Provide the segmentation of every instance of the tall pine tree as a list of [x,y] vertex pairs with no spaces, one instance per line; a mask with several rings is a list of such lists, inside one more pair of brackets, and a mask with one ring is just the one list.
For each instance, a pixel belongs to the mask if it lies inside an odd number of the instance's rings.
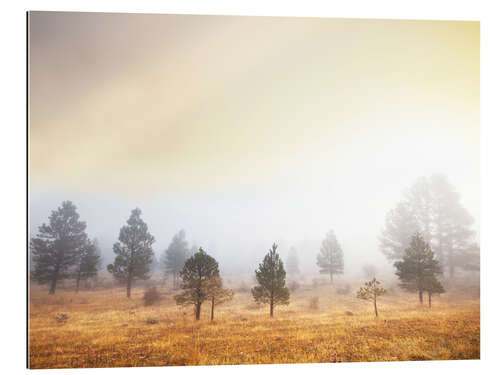
[[168,248],[167,248],[162,256],[162,261],[165,273],[165,275],[172,275],[173,288],[176,290],[179,284],[178,280],[180,272],[182,271],[185,262],[188,256],[188,244],[186,240],[186,235],[184,230],[180,230],[179,232],[175,234]]
[[196,253],[185,261],[183,268],[180,274],[182,281],[181,286],[183,292],[175,296],[175,300],[178,305],[193,305],[195,310],[195,319],[199,321],[201,313],[201,308],[204,301],[211,299],[214,295],[214,290],[211,286],[212,280],[219,277],[218,263],[214,258],[209,255],[200,247]]
[[80,288],[80,283],[83,279],[85,281],[97,275],[100,265],[101,258],[99,249],[97,239],[91,241],[87,239],[86,243],[81,248],[76,269],[75,273],[76,283],[76,292],[78,292]]
[[52,212],[49,218],[49,224],[43,224],[39,228],[39,233],[30,242],[30,247],[32,255],[33,266],[33,270],[31,274],[32,279],[41,284],[48,283],[50,284],[49,294],[54,294],[56,290],[57,282],[64,279],[73,277],[74,269],[77,264],[81,249],[87,241],[87,236],[85,232],[86,227],[86,223],[79,220],[79,215],[76,211],[76,207],[71,201],[64,201],[58,209]]
[[283,263],[277,252],[277,245],[273,243],[272,247],[266,255],[263,261],[255,272],[257,281],[259,285],[252,288],[251,292],[256,302],[261,303],[268,303],[270,306],[270,316],[273,317],[275,306],[282,304],[288,304],[290,294],[289,290],[286,286],[286,272],[284,268]]
[[343,251],[332,229],[327,234],[321,245],[320,251],[317,256],[317,264],[320,269],[320,274],[329,274],[330,278],[330,283],[333,283],[333,275],[343,274],[344,270],[344,256]]
[[116,255],[114,263],[108,265],[108,271],[119,281],[125,283],[127,296],[130,297],[132,285],[135,280],[147,280],[150,276],[150,265],[152,261],[153,254],[152,245],[156,239],[148,232],[148,225],[140,218],[141,210],[137,208],[132,210],[130,218],[127,220],[127,224],[121,228],[119,235],[119,241],[114,244],[113,250]]
[[466,249],[470,247],[472,238],[474,232],[471,228],[473,221],[472,217],[463,206],[460,202],[460,196],[453,187],[443,175],[434,175],[429,178],[433,201],[432,211],[433,219],[433,230],[431,243],[436,252],[438,260],[447,268],[449,276],[453,277],[457,268],[465,268],[461,261],[460,255]]
[[400,287],[411,292],[418,292],[420,304],[423,302],[423,294],[426,289],[426,282],[437,275],[442,273],[441,267],[429,245],[420,233],[416,233],[413,237],[408,248],[406,249],[402,260],[394,263],[396,270],[396,274],[400,281]]
[[444,175],[435,174],[430,177],[421,177],[405,192],[403,201],[399,203],[394,210],[390,211],[386,218],[386,223],[379,238],[380,249],[386,256],[389,261],[401,260],[403,256],[403,251],[409,243],[413,233],[420,232],[425,242],[429,243],[435,251],[437,258],[442,266],[447,270],[450,277],[454,276],[456,269],[471,270],[467,263],[468,256],[464,256],[472,248],[474,232],[471,228],[474,220],[460,202],[460,196]]
[[379,246],[380,250],[390,261],[399,260],[402,258],[405,250],[408,246],[411,240],[412,235],[419,230],[418,224],[408,203],[404,202],[401,202],[386,215],[386,222],[381,234],[379,237]]

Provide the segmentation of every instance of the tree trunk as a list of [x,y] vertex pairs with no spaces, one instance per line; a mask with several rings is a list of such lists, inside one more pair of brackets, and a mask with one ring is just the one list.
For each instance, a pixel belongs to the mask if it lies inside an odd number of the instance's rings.
[[51,288],[50,286],[49,294],[51,295],[55,294],[56,287],[57,281],[57,276],[54,276],[51,281]]
[[213,321],[214,317],[214,310],[215,302],[215,298],[213,295],[212,298],[211,303],[212,301],[211,308],[211,319],[209,320]]
[[270,302],[270,315],[271,319],[273,317],[274,309],[274,302],[272,299]]
[[198,303],[194,306],[196,307],[195,312],[195,317],[197,321],[200,320],[201,308],[201,303]]
[[331,271],[330,274],[330,284],[333,284],[333,275]]
[[130,276],[127,280],[127,297],[130,298],[131,294],[132,280]]
[[419,290],[419,299],[421,305],[423,302],[423,291],[421,290]]
[[172,278],[173,284],[173,290],[176,290],[176,279],[175,270],[172,274],[173,280]]
[[431,294],[432,293],[428,292],[428,300],[429,308],[431,308]]
[[378,317],[378,312],[376,298],[375,296],[374,301],[374,306],[376,317]]

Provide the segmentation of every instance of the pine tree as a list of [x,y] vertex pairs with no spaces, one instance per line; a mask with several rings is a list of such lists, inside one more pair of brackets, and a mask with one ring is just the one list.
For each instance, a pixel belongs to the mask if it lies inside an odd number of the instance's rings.
[[31,276],[34,280],[41,284],[50,283],[50,287],[49,294],[54,294],[56,289],[57,282],[64,279],[73,277],[75,267],[78,261],[80,250],[87,240],[87,236],[85,232],[86,227],[86,223],[79,220],[79,216],[76,211],[76,207],[71,201],[64,201],[58,209],[52,212],[49,218],[49,224],[43,224],[39,228],[39,233],[30,242],[30,246],[32,254],[33,268]]
[[215,276],[209,279],[208,279],[205,285],[206,291],[208,298],[211,302],[211,311],[210,320],[213,321],[214,319],[214,314],[215,306],[222,304],[229,301],[233,298],[234,294],[233,290],[228,288],[224,288],[223,285],[222,278],[219,276]]
[[432,211],[433,219],[433,229],[432,244],[435,249],[438,260],[447,268],[449,276],[453,277],[457,268],[464,268],[464,265],[460,263],[460,254],[471,245],[471,241],[474,231],[470,228],[473,222],[473,218],[462,205],[460,202],[460,195],[456,192],[454,188],[443,175],[434,175],[429,178],[433,201]]
[[404,193],[405,203],[409,208],[412,214],[412,219],[417,225],[418,230],[421,234],[424,241],[430,243],[432,238],[433,224],[433,207],[435,203],[432,192],[432,188],[427,177],[419,177],[409,189]]
[[179,274],[183,268],[186,260],[188,256],[188,244],[185,239],[186,235],[184,230],[180,230],[177,234],[175,234],[169,246],[165,251],[162,258],[162,261],[165,272],[165,275],[172,275],[173,286],[174,290],[178,288],[178,282]]
[[148,225],[140,218],[141,210],[137,208],[132,210],[130,218],[127,220],[127,224],[121,228],[119,235],[119,241],[114,244],[113,250],[116,255],[114,263],[108,265],[108,271],[119,281],[126,284],[127,297],[130,297],[132,285],[135,280],[147,280],[150,276],[150,264],[152,263],[153,251],[151,247],[155,240],[153,236],[148,231]]
[[418,231],[419,229],[417,222],[408,204],[404,202],[400,202],[397,206],[386,215],[385,225],[379,238],[379,247],[381,252],[386,256],[389,261],[399,260],[403,257],[404,251],[409,245],[412,235]]
[[298,265],[299,263],[297,251],[295,247],[291,247],[288,256],[286,263],[286,271],[290,276],[294,276],[299,274],[300,273]]
[[75,274],[76,280],[76,292],[78,292],[80,288],[80,280],[87,280],[97,275],[99,268],[101,259],[97,241],[97,238],[92,241],[87,239],[86,243],[81,249],[78,262],[77,267]]
[[462,269],[466,271],[470,271],[479,272],[480,270],[480,247],[476,242],[470,245],[461,249],[456,255],[456,260]]
[[327,233],[326,237],[323,241],[321,246],[320,251],[317,256],[317,264],[320,269],[320,274],[330,274],[330,283],[334,282],[333,281],[333,275],[343,274],[344,270],[344,259],[343,251],[332,229]]
[[364,286],[359,289],[357,293],[357,298],[372,301],[374,305],[375,314],[378,318],[377,297],[378,297],[386,293],[386,290],[379,285],[381,284],[375,277],[370,281],[366,282]]
[[183,268],[180,274],[182,281],[181,286],[183,292],[175,296],[175,300],[178,305],[194,305],[195,311],[195,319],[200,320],[201,308],[203,302],[210,298],[211,290],[208,286],[213,278],[219,277],[218,263],[214,258],[209,255],[200,247],[196,253],[185,261]]
[[423,238],[420,233],[416,233],[412,238],[410,245],[406,250],[402,260],[393,263],[397,270],[396,274],[400,280],[400,287],[411,292],[418,292],[420,304],[423,302],[423,293],[425,290],[425,282],[430,278],[442,273],[439,263],[429,245]]
[[259,285],[252,288],[251,292],[256,302],[261,303],[269,303],[270,307],[270,316],[273,317],[274,313],[274,307],[281,304],[287,305],[289,302],[290,291],[286,286],[286,273],[282,262],[277,251],[277,245],[273,243],[272,247],[266,255],[263,261],[255,272],[257,281]]
[[431,304],[432,295],[435,294],[440,294],[445,292],[444,288],[438,279],[435,276],[425,277],[424,282],[423,288],[428,294],[428,304],[430,309],[432,302]]
[[437,258],[442,266],[447,270],[450,277],[454,276],[456,269],[471,270],[468,266],[464,255],[471,246],[474,232],[471,228],[473,219],[460,202],[460,196],[444,175],[435,174],[430,177],[421,177],[406,191],[403,201],[399,203],[395,209],[389,212],[386,218],[386,223],[379,238],[381,250],[389,261],[402,260],[403,252],[409,242],[412,234],[417,231],[421,233],[424,241],[429,243],[435,251]]

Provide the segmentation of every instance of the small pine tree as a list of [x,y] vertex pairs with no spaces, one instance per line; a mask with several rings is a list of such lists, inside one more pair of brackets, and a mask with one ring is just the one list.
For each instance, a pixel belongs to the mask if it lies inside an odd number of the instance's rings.
[[290,294],[289,290],[286,286],[286,272],[284,268],[283,263],[277,252],[277,245],[273,244],[267,255],[265,256],[263,261],[255,272],[257,281],[259,285],[254,287],[251,291],[256,302],[261,303],[269,303],[270,307],[270,316],[273,317],[274,311],[274,307],[281,304],[288,305]]
[[183,268],[186,260],[188,256],[188,244],[185,239],[186,235],[184,230],[180,230],[177,234],[175,234],[169,246],[165,251],[162,257],[162,261],[165,273],[165,275],[172,275],[173,289],[177,289],[179,282],[178,283],[179,274]]
[[423,303],[423,293],[425,290],[425,283],[427,279],[442,273],[441,267],[429,245],[423,238],[420,233],[416,233],[412,238],[410,245],[406,250],[402,260],[393,263],[397,270],[396,274],[400,280],[400,287],[411,292],[418,292],[420,303]]
[[374,306],[375,314],[378,318],[377,297],[382,295],[386,293],[386,290],[379,285],[381,284],[375,277],[370,281],[366,282],[364,286],[359,289],[357,293],[357,298],[365,300],[373,301]]
[[153,236],[148,231],[148,225],[140,218],[141,210],[137,208],[132,210],[130,218],[127,220],[127,224],[121,228],[119,235],[119,242],[114,243],[113,250],[116,255],[114,263],[107,266],[108,270],[117,280],[126,284],[126,289],[127,297],[130,297],[132,285],[135,280],[147,280],[150,276],[150,264],[152,263],[153,251],[151,247],[155,240]]
[[98,272],[101,260],[98,246],[97,239],[94,239],[94,241],[87,240],[85,245],[82,247],[77,267],[75,274],[76,280],[76,292],[78,292],[80,287],[80,281],[83,280],[88,280],[88,279],[96,276]]
[[424,291],[428,292],[428,302],[429,308],[430,308],[432,304],[431,299],[432,301],[432,295],[435,294],[440,294],[445,293],[445,289],[444,288],[438,279],[434,276],[431,276],[424,279],[424,287],[423,285]]
[[291,247],[288,256],[286,263],[286,270],[287,274],[291,276],[295,276],[299,274],[300,273],[298,263],[299,265],[299,261],[297,251],[295,247]]
[[224,288],[223,285],[222,278],[218,276],[215,276],[209,279],[208,279],[205,285],[206,291],[208,298],[211,302],[211,313],[210,320],[213,321],[214,319],[214,314],[215,306],[222,304],[229,301],[233,298],[234,294],[233,290],[228,288]]
[[197,253],[187,259],[180,274],[182,281],[181,286],[183,292],[175,296],[175,300],[178,305],[194,305],[195,311],[195,319],[200,320],[201,308],[203,302],[210,298],[211,289],[207,287],[211,279],[219,277],[218,263],[214,258],[209,255],[200,247]]
[[333,275],[343,274],[344,270],[344,258],[343,251],[333,231],[332,230],[327,233],[326,237],[323,241],[321,246],[320,251],[317,256],[317,264],[320,269],[320,274],[329,274],[330,278],[330,283],[333,283]]
[[58,209],[52,212],[49,218],[49,224],[43,224],[39,228],[39,232],[36,237],[31,239],[30,246],[32,256],[33,268],[31,275],[32,279],[41,284],[50,283],[50,287],[49,294],[54,294],[56,289],[57,282],[61,280],[73,277],[74,273],[74,268],[77,264],[79,258],[80,250],[84,245],[87,240],[87,236],[85,232],[86,227],[86,223],[79,220],[79,216],[76,211],[76,207],[71,201],[64,201]]

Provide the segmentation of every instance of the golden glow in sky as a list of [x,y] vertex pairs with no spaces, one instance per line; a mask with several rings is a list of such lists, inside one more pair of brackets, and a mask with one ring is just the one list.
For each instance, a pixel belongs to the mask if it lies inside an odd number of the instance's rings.
[[59,188],[133,193],[161,193],[196,188],[218,190],[222,188],[252,189],[256,186],[280,187],[295,182],[308,192],[314,191],[314,186],[345,181],[364,184],[367,178],[395,185],[403,178],[436,172],[447,173],[455,184],[465,183],[461,190],[475,191],[470,183],[479,184],[479,22],[369,20],[293,18],[34,12],[30,14],[30,174],[32,189]]
[[284,250],[289,244],[319,241],[328,230],[334,229],[346,250],[346,263],[380,257],[377,240],[387,212],[402,198],[402,191],[420,177],[442,172],[457,189],[479,228],[479,22],[473,22],[162,15],[32,12],[29,18],[29,104],[30,222],[33,229],[46,220],[48,213],[66,199],[73,200],[95,236],[110,244],[132,208],[139,206],[158,241],[158,248],[166,247],[174,233],[184,227],[192,241],[220,253],[258,254],[276,240]]

